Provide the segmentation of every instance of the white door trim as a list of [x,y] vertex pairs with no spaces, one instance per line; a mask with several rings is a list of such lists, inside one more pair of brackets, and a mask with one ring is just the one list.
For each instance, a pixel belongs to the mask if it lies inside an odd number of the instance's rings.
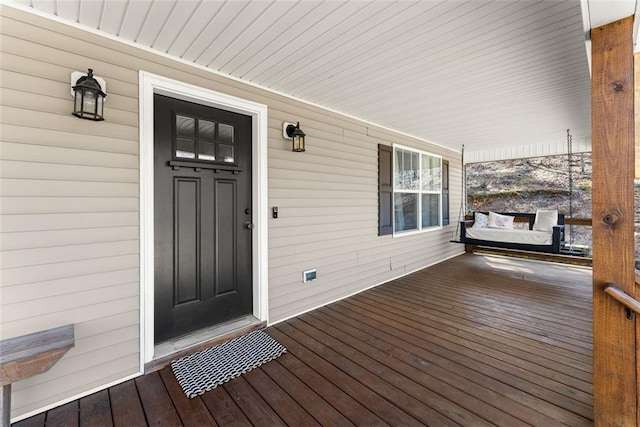
[[153,94],[158,94],[247,115],[252,116],[252,158],[253,170],[252,180],[253,218],[254,228],[252,245],[253,249],[253,316],[262,321],[268,321],[268,219],[267,176],[267,106],[143,71],[139,71],[140,144],[140,303],[140,372],[144,374],[144,364],[153,360],[154,352],[154,112]]

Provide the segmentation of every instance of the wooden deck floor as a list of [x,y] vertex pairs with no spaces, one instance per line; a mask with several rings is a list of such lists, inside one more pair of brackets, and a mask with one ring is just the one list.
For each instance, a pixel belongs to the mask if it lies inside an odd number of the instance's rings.
[[277,426],[344,425],[521,426],[592,426],[592,367],[591,270],[586,268],[467,254],[266,329],[269,334],[289,349],[286,355],[197,398],[187,400],[169,369],[132,380],[16,424],[20,426],[95,426],[180,425],[193,426],[238,425]]

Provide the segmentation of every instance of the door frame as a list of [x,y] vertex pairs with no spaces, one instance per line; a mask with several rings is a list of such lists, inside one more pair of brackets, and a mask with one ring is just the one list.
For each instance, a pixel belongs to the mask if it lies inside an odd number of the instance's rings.
[[139,154],[140,178],[140,372],[144,373],[144,365],[153,360],[154,352],[154,180],[154,94],[159,94],[220,109],[251,116],[252,120],[252,208],[254,229],[252,235],[252,253],[253,269],[252,274],[253,316],[259,320],[269,322],[268,315],[268,220],[267,149],[268,145],[267,106],[240,98],[140,70],[139,75],[139,84],[140,150]]

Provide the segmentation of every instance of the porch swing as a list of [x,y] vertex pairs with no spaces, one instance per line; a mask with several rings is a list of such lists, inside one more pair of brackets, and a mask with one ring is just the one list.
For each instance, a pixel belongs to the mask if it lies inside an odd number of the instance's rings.
[[[474,212],[472,217],[463,217],[466,203],[466,166],[464,162],[464,144],[462,150],[462,168],[463,172],[462,187],[462,197],[455,236],[452,242],[466,244],[466,252],[473,252],[476,247],[493,248],[520,251],[555,254],[565,253],[565,216],[556,209],[538,209],[535,213],[493,212]],[[572,150],[572,137],[568,128],[567,134],[569,185],[569,214],[571,218],[573,193],[571,162]],[[513,223],[526,223],[528,227],[521,229],[514,229]]]

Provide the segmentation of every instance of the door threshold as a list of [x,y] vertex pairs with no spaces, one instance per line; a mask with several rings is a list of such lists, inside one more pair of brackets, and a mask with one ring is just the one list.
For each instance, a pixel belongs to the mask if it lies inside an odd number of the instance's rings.
[[247,315],[227,322],[213,326],[158,344],[154,348],[154,359],[145,364],[144,374],[147,374],[161,369],[169,364],[174,360],[195,353],[256,330],[263,329],[266,325],[266,321],[261,321],[252,315]]

